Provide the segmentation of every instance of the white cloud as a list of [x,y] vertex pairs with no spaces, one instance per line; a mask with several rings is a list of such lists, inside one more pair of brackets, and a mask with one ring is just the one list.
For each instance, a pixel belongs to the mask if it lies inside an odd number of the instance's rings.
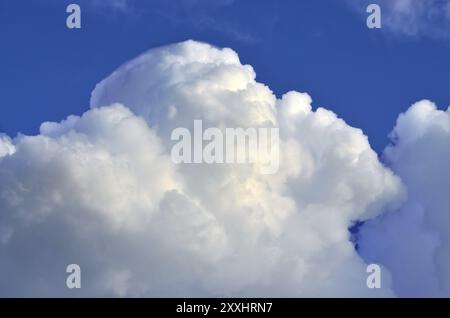
[[5,156],[13,154],[15,150],[15,148],[10,139],[8,136],[0,134],[0,158]]
[[369,261],[377,261],[387,266],[393,275],[393,287],[400,296],[450,296],[450,259],[448,253],[450,246],[450,199],[449,195],[450,183],[450,109],[445,112],[437,109],[432,102],[424,100],[415,104],[405,113],[400,115],[392,135],[393,142],[384,152],[387,161],[392,168],[402,179],[408,188],[409,198],[407,203],[399,212],[391,213],[367,224],[362,227],[359,241],[362,255]]
[[[361,130],[350,127],[330,111],[320,108],[315,111],[311,110],[311,98],[306,94],[291,91],[278,100],[268,87],[256,81],[253,67],[241,64],[234,51],[191,41],[152,50],[127,63],[99,84],[92,94],[90,110],[80,117],[71,116],[61,123],[43,123],[39,136],[21,137],[14,141],[15,152],[0,159],[0,269],[0,295],[46,296],[50,295],[121,296],[391,296],[389,272],[383,271],[383,289],[373,290],[366,287],[366,266],[350,242],[348,228],[353,221],[371,219],[386,210],[397,208],[403,198],[403,188],[399,179],[381,164]],[[202,119],[205,125],[217,127],[252,127],[275,126],[280,127],[281,143],[280,171],[274,175],[261,175],[256,167],[249,165],[172,164],[170,160],[170,132],[177,127],[191,127],[195,119]],[[65,288],[65,265],[76,262],[82,269],[82,289],[75,292]]]

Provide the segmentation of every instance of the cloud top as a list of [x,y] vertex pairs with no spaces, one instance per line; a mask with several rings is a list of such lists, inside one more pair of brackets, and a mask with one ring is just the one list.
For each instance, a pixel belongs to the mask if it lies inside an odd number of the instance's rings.
[[435,104],[426,99],[415,104],[398,118],[397,123],[391,135],[392,144],[387,147],[384,153],[387,162],[402,179],[408,189],[408,202],[397,212],[391,213],[369,222],[362,228],[360,241],[361,253],[367,261],[379,262],[387,266],[393,275],[394,290],[401,296],[450,296],[450,266],[448,254],[450,247],[450,220],[448,212],[450,208],[450,200],[448,194],[450,175],[448,160],[450,156],[450,111],[438,110]]

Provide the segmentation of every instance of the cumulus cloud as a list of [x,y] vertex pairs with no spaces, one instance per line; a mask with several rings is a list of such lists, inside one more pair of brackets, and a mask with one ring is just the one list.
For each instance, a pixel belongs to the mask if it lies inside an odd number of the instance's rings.
[[[98,84],[91,96],[91,109],[81,116],[71,116],[59,123],[43,123],[38,136],[20,136],[12,142],[6,138],[0,139],[0,249],[0,296],[21,296],[298,296],[392,296],[389,271],[383,271],[382,289],[368,289],[366,285],[366,264],[354,249],[348,229],[355,221],[372,219],[384,211],[396,209],[404,199],[404,190],[399,178],[381,164],[362,131],[349,126],[332,112],[323,108],[312,110],[310,95],[290,91],[279,100],[266,85],[258,82],[252,66],[242,64],[234,51],[192,41],[177,44],[151,50],[124,65]],[[280,127],[280,169],[275,175],[262,175],[254,164],[173,164],[170,159],[171,131],[178,127],[192,128],[194,119],[202,119],[205,127]],[[82,267],[82,289],[75,291],[65,288],[65,268],[72,262]]]
[[[449,29],[450,25],[450,1],[446,0],[380,0],[375,3],[380,5],[382,10],[382,26],[392,32],[403,35],[412,36],[424,36],[438,38],[448,38],[450,35]],[[347,0],[348,3],[362,13],[366,13],[364,9],[370,4],[374,2],[371,0],[355,1],[351,0]]]
[[381,262],[392,272],[394,290],[401,296],[450,296],[450,259],[448,251],[450,250],[450,200],[449,196],[450,182],[450,110],[440,111],[432,102],[424,100],[415,104],[405,113],[400,115],[391,136],[392,144],[387,147],[384,153],[387,162],[402,179],[408,189],[409,200],[398,212],[389,213],[367,223],[361,228],[359,242],[361,255],[368,261]]

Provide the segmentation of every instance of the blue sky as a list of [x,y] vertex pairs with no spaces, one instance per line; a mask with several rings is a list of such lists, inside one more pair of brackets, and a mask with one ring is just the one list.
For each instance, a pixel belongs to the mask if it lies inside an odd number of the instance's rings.
[[[88,107],[90,93],[97,83],[109,74],[118,66],[152,47],[188,39],[202,40],[221,47],[230,47],[238,52],[243,63],[251,64],[256,70],[257,80],[270,86],[278,96],[290,90],[306,92],[312,95],[314,107],[323,106],[334,111],[351,125],[361,128],[369,137],[372,147],[379,152],[388,144],[387,135],[391,130],[399,113],[405,110],[414,102],[426,97],[445,109],[450,103],[448,76],[450,72],[450,40],[421,34],[405,35],[388,29],[370,30],[365,25],[366,11],[345,1],[288,0],[196,1],[118,1],[0,0],[0,131],[13,136],[20,132],[27,134],[37,134],[40,123],[50,120],[58,121],[70,114],[82,114]],[[82,10],[82,30],[68,30],[65,24],[65,7],[72,2],[80,3]]]

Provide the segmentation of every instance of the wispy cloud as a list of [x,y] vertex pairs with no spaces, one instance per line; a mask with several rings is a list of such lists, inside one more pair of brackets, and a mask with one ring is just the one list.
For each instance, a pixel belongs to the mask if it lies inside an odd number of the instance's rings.
[[235,0],[191,0],[163,1],[157,0],[156,2],[160,4],[154,8],[160,15],[167,19],[171,24],[176,26],[187,25],[198,30],[209,30],[226,36],[240,42],[247,43],[259,42],[259,37],[242,25],[223,17],[223,10],[227,10],[235,4]]
[[259,36],[238,22],[222,17],[223,10],[228,10],[235,4],[235,0],[151,0],[147,1],[125,0],[79,0],[81,5],[97,12],[118,15],[125,15],[136,18],[141,18],[151,16],[161,18],[167,22],[169,26],[184,28],[186,27],[201,31],[208,30],[232,39],[242,43],[254,43],[260,41]]
[[90,0],[85,2],[81,1],[80,4],[84,7],[86,7],[92,10],[95,10],[99,12],[107,12],[108,14],[113,13],[117,14],[136,15],[138,12],[137,8],[137,4],[135,0]]
[[117,10],[125,11],[129,9],[131,1],[132,0],[95,0],[91,1],[92,5],[99,7],[108,7]]

